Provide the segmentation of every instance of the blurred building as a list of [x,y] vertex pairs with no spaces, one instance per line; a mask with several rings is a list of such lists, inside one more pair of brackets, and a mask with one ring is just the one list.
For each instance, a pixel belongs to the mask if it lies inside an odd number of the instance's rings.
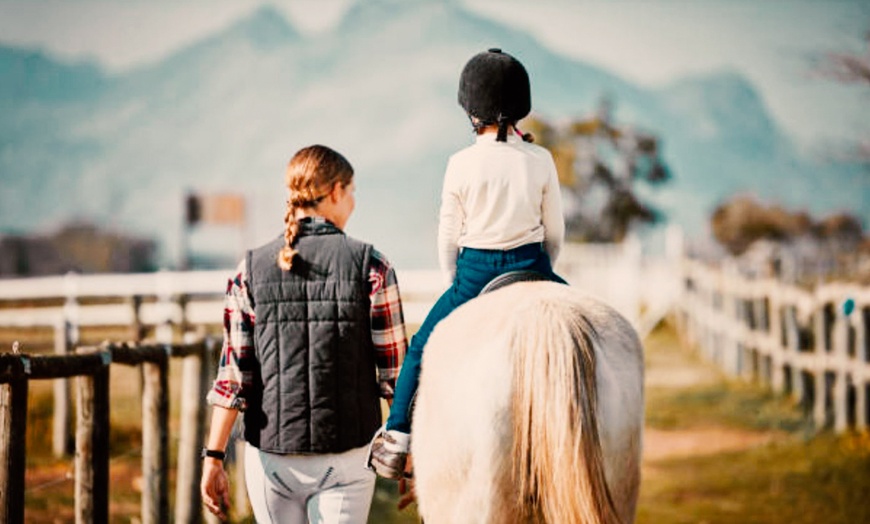
[[0,235],[0,277],[40,276],[62,274],[72,271],[80,273],[123,273],[152,271],[156,269],[156,244],[154,240],[132,237],[101,229],[91,224],[71,224],[51,234],[29,235]]

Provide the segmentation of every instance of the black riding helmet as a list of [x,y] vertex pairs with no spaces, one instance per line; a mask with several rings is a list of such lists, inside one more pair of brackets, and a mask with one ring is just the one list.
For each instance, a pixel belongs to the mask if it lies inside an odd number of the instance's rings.
[[473,56],[464,67],[461,74],[458,95],[459,103],[470,117],[475,117],[479,122],[477,126],[497,124],[499,127],[497,141],[506,141],[507,128],[526,116],[531,110],[530,84],[528,75],[522,64],[516,58],[496,48]]

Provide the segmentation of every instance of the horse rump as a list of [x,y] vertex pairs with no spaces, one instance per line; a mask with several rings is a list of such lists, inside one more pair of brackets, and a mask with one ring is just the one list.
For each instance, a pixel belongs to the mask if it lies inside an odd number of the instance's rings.
[[632,326],[612,309],[560,283],[525,282],[511,285],[478,298],[457,309],[435,328],[424,352],[420,385],[414,417],[412,444],[419,511],[428,524],[547,522],[551,523],[632,523],[639,485],[640,442],[643,421],[642,376],[642,349]]

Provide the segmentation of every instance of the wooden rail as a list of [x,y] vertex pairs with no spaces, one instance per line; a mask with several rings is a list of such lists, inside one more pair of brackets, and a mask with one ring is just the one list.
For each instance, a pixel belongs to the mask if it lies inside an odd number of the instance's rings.
[[26,448],[27,394],[30,380],[78,377],[77,415],[75,438],[75,522],[108,522],[109,480],[109,449],[110,363],[143,367],[143,390],[142,523],[170,522],[168,485],[169,459],[168,416],[169,411],[168,364],[170,358],[184,358],[184,391],[189,398],[182,399],[182,409],[188,416],[182,417],[177,469],[179,490],[174,521],[180,523],[201,521],[201,504],[198,486],[202,465],[197,453],[203,440],[205,421],[204,396],[207,388],[210,365],[215,349],[210,341],[178,345],[166,344],[135,345],[106,344],[98,348],[80,348],[75,355],[32,356],[17,354],[0,354],[0,489],[0,501],[5,523],[24,523],[24,483]]
[[683,266],[682,292],[677,313],[680,329],[690,343],[696,344],[707,358],[716,363],[731,375],[764,381],[777,391],[793,395],[812,411],[813,420],[818,428],[833,427],[836,432],[842,432],[851,427],[865,431],[870,423],[870,332],[870,287],[853,284],[827,284],[808,290],[770,280],[753,280],[741,276],[735,271],[710,267],[696,261],[686,260]]

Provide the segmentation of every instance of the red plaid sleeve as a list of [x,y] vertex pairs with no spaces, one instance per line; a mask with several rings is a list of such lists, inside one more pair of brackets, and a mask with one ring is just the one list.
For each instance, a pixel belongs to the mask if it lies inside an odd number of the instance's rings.
[[244,259],[239,265],[235,276],[228,281],[223,318],[223,345],[221,351],[217,377],[207,397],[209,403],[227,408],[243,410],[247,407],[245,395],[252,385],[253,378],[252,371],[254,367],[253,334],[255,315],[246,284],[246,272]]
[[394,270],[385,256],[376,250],[373,250],[369,274],[371,306],[371,320],[372,338],[376,353],[376,361],[381,392],[384,398],[392,398],[395,385],[407,347],[407,340],[397,278]]

